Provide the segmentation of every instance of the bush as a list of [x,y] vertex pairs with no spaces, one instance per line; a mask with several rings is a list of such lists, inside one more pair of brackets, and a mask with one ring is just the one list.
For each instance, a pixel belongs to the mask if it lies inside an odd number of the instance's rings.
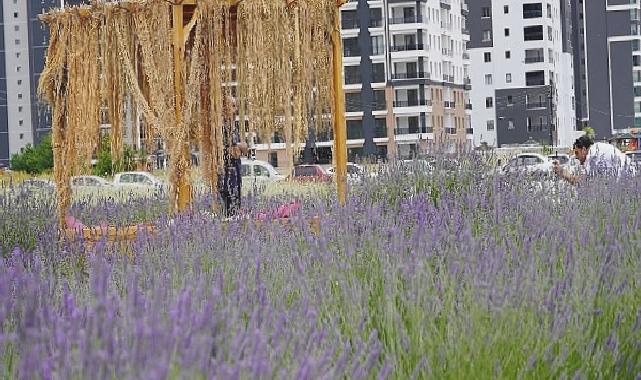
[[100,147],[97,156],[97,162],[93,169],[93,175],[106,176],[122,171],[135,170],[135,160],[136,152],[134,148],[128,145],[124,146],[123,158],[122,162],[114,162],[113,159],[111,149],[111,137],[108,135],[102,137]]
[[30,174],[39,174],[51,170],[53,167],[53,155],[51,135],[47,135],[35,147],[29,144],[22,149],[21,153],[14,154],[11,158],[11,166],[13,170],[26,172]]

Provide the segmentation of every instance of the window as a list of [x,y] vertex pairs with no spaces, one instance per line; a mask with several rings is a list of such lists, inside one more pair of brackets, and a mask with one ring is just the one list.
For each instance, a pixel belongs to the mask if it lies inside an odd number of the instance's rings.
[[21,66],[16,66],[16,72],[21,72]]
[[21,141],[24,137],[24,134],[22,133],[19,134],[19,138]]
[[494,120],[488,120],[486,123],[487,131],[493,131],[494,129]]
[[506,76],[506,83],[510,83],[512,82],[512,78],[511,73],[507,73]]
[[271,175],[270,174],[267,168],[260,165],[254,165],[254,175],[258,177],[268,177]]
[[492,84],[492,74],[485,74],[485,84]]
[[484,18],[490,18],[491,16],[491,8],[489,7],[482,7],[481,10],[481,17]]
[[23,98],[23,94],[22,93],[18,93],[17,96],[18,99],[22,99]]
[[20,79],[18,79],[17,82],[18,85],[22,85],[22,80]]
[[362,120],[347,120],[346,124],[347,130],[347,139],[353,140],[354,139],[359,139],[363,138],[363,135]]
[[15,45],[20,45],[21,42],[20,39],[15,39]]
[[18,18],[19,16],[18,12],[14,12],[14,18]]
[[508,125],[507,129],[510,130],[514,130],[515,128],[514,124],[514,120],[512,119],[508,119]]
[[510,106],[514,105],[513,95],[512,97],[512,95],[508,95],[507,98],[507,102],[508,106]]
[[489,63],[487,62],[491,62],[491,53],[489,52],[485,52],[484,55],[484,62]]
[[487,42],[492,40],[491,33],[491,31],[489,30],[484,30],[482,33],[482,41]]
[[641,66],[641,56],[635,55],[633,55],[633,66],[637,67]]
[[14,27],[14,31],[19,31],[20,30],[19,25],[15,25]]
[[547,16],[548,18],[552,18],[552,11],[551,4],[546,4],[547,8]]
[[269,163],[274,167],[278,167],[278,159],[277,152],[272,152],[270,153],[269,154]]
[[504,5],[504,9],[502,10],[504,10],[504,14],[508,14],[509,12],[509,7],[508,5]]
[[22,112],[23,110],[23,106],[18,106],[18,112]]
[[20,52],[16,52],[16,54],[15,52],[16,58],[20,58],[21,54]]
[[542,70],[538,70],[540,71],[536,71],[526,72],[526,86],[538,86],[545,85],[545,72]]
[[[641,82],[641,71],[633,71],[633,78],[634,82]],[[583,79],[585,79],[584,77]]]
[[383,36],[381,35],[379,36],[372,36],[371,38],[372,50],[372,55],[376,56],[377,55],[383,55],[384,53],[384,45]]
[[634,104],[634,112],[637,113],[641,113],[641,102],[637,101],[635,101]]
[[360,66],[345,66],[345,84],[356,84],[361,83],[361,79]]
[[505,51],[505,58],[507,59],[511,59],[511,51]]
[[385,81],[385,70],[384,63],[380,62],[382,63],[373,63],[372,66],[373,82],[378,83],[384,83]]
[[504,34],[507,38],[510,34],[510,30],[509,28],[505,28],[504,30]]
[[18,124],[20,125],[18,126],[23,126],[24,122],[23,120],[19,120]]
[[486,97],[486,108],[492,108],[493,106],[493,98],[491,97]]
[[346,111],[349,112],[358,112],[363,111],[362,103],[361,101],[360,92],[346,92],[345,95]]
[[536,25],[534,26],[530,26],[524,27],[524,40],[526,41],[530,41],[543,40],[543,26],[541,25]]
[[347,57],[357,57],[361,55],[357,37],[352,37],[350,38],[344,38],[343,40],[343,44],[344,56]]
[[523,18],[525,19],[540,18],[542,17],[542,4],[540,3],[525,3],[527,4],[523,4]]
[[544,62],[544,49],[542,48],[538,48],[536,49],[529,49],[525,50],[525,62],[526,64],[533,63]]

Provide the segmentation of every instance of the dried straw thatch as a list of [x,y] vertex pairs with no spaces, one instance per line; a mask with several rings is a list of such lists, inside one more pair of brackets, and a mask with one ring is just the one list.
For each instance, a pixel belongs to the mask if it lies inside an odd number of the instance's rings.
[[[40,93],[52,107],[56,183],[58,187],[61,221],[69,204],[69,177],[87,163],[99,143],[100,107],[105,107],[112,126],[112,147],[115,158],[121,157],[126,103],[131,100],[131,108],[140,112],[146,127],[145,133],[149,144],[155,135],[167,142],[170,158],[172,196],[178,198],[176,183],[190,174],[189,152],[195,144],[202,151],[204,173],[214,190],[216,175],[223,159],[224,143],[235,118],[267,140],[276,130],[284,135],[290,148],[307,136],[308,120],[314,120],[316,130],[321,129],[320,121],[331,112],[333,102],[331,33],[336,27],[336,0],[244,0],[232,6],[230,0],[199,0],[193,10],[193,17],[185,25],[186,31],[182,70],[174,75],[174,48],[172,28],[172,4],[165,0],[130,0],[109,2],[96,2],[92,5],[53,11],[41,17],[51,30],[51,40],[45,69],[40,79]],[[229,100],[236,95],[237,115],[231,114]],[[177,80],[184,88],[184,93],[175,93]]]

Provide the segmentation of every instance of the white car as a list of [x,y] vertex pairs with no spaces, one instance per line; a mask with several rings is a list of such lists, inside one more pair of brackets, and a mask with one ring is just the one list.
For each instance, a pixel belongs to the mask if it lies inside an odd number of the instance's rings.
[[113,186],[118,187],[145,188],[153,188],[159,190],[167,190],[167,184],[161,179],[148,172],[140,171],[135,171],[131,172],[124,172],[116,174],[113,181]]
[[71,178],[71,188],[88,187],[110,187],[112,184],[102,177],[90,175],[83,175],[79,176],[75,176]]
[[241,159],[241,173],[243,181],[247,183],[260,182],[273,182],[285,180],[285,177],[279,174],[273,166],[267,162],[259,160]]
[[532,174],[536,173],[543,174],[548,174],[553,172],[553,162],[543,155],[534,153],[523,153],[517,155],[508,162],[501,170],[502,174],[515,173],[525,173]]

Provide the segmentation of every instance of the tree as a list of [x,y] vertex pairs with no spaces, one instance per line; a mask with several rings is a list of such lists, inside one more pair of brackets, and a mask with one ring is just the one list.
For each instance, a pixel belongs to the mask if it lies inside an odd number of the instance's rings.
[[583,128],[583,130],[588,137],[593,140],[595,139],[595,130],[592,128],[588,126],[587,126]]
[[123,149],[123,158],[121,162],[114,162],[113,159],[111,149],[111,140],[110,135],[106,135],[101,138],[100,147],[97,154],[97,162],[93,169],[93,175],[106,176],[125,170],[135,170],[135,160],[136,152],[134,148],[126,144]]
[[28,143],[19,153],[12,155],[11,160],[11,166],[13,170],[26,172],[30,174],[39,174],[51,170],[53,167],[53,153],[51,135],[46,135],[35,147]]

